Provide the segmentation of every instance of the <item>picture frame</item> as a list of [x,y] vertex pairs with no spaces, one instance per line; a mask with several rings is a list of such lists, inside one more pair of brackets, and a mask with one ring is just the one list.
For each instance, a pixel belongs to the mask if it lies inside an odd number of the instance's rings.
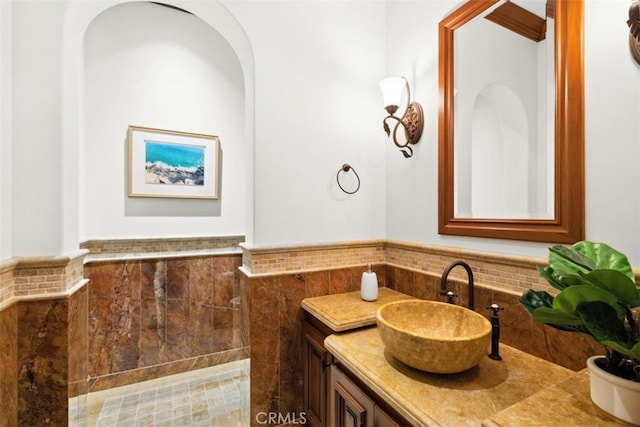
[[129,157],[128,162],[128,197],[135,197],[214,199],[219,197],[220,142],[218,136],[186,132],[151,128],[129,125],[128,130]]

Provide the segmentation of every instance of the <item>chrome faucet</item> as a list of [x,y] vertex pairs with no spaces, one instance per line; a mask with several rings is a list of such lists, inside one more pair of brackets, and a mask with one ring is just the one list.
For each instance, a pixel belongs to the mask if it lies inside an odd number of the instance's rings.
[[468,308],[474,311],[474,278],[473,273],[470,266],[464,261],[458,260],[449,265],[444,271],[441,278],[440,291],[440,295],[447,295],[449,291],[446,289],[447,283],[447,278],[450,272],[454,267],[458,266],[462,266],[466,270],[468,277],[468,285],[469,289],[468,294]]

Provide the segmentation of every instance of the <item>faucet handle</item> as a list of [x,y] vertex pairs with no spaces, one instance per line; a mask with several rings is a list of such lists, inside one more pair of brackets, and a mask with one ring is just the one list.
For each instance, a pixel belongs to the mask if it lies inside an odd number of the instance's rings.
[[497,315],[499,311],[504,310],[504,308],[495,303],[493,303],[485,308],[492,310],[494,316],[498,316]]
[[448,300],[447,302],[450,304],[454,304],[454,298],[459,296],[453,293],[455,292],[453,292],[449,290],[444,294],[447,296]]

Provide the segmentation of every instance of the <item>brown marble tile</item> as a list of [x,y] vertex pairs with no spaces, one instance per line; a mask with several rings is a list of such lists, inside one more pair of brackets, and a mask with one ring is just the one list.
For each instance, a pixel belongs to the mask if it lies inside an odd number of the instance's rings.
[[21,330],[18,336],[18,399],[17,403],[18,425],[32,426],[53,425],[67,425],[68,415],[68,303],[65,298],[40,301],[25,301],[18,303],[18,311],[17,320]]
[[501,341],[528,353],[576,371],[584,368],[586,359],[593,354],[602,354],[602,348],[587,337],[578,334],[561,331],[545,325],[537,324],[521,305],[518,301],[519,295],[497,291],[493,291],[493,301],[505,309],[499,313],[501,330]]
[[88,310],[88,329],[89,333],[88,354],[88,373],[93,376],[99,376],[122,370],[137,368],[139,356],[139,343],[140,271],[139,262],[130,262],[102,263],[87,268],[86,275],[89,279]]
[[329,294],[331,279],[331,273],[328,271],[321,271],[317,272],[308,273],[306,276],[305,287],[306,285],[305,293],[307,297],[323,296]]
[[212,311],[213,319],[212,339],[213,341],[213,352],[215,352],[227,350],[233,347],[233,331],[234,309],[229,307],[213,307]]
[[166,362],[170,360],[167,354],[167,295],[166,263],[163,259],[159,261],[147,262],[141,262],[141,302],[140,311],[141,315],[140,326],[140,352],[139,367],[146,367]]
[[415,288],[413,291],[413,295],[417,298],[429,300],[439,301],[443,298],[440,295],[439,290],[440,280],[432,275],[428,275],[424,274],[414,273],[414,284]]
[[190,353],[188,346],[188,337],[189,315],[190,305],[188,300],[173,298],[167,299],[167,317],[166,338],[167,354],[168,360],[177,360],[189,357]]
[[215,288],[215,282],[212,271],[212,258],[195,258],[190,261],[190,277],[189,281],[190,285],[190,299],[192,303],[211,305],[213,304],[213,288]]
[[166,301],[167,284],[166,275],[166,260],[150,260],[140,262],[140,298],[143,300],[149,299]]
[[278,309],[279,287],[278,282],[280,277],[268,277],[270,278],[246,279],[250,289],[251,319],[250,331],[251,335],[251,362],[250,419],[255,421],[255,415],[259,412],[279,411],[279,376],[280,362],[279,351],[280,339],[279,316]]
[[[241,255],[227,256],[206,256],[191,258],[103,262],[88,267],[86,273],[89,280],[89,375],[96,377],[112,376],[126,378],[142,375],[148,379],[155,371],[164,372],[155,365],[174,364],[183,359],[190,360],[215,356],[214,352],[227,352],[248,346],[248,293],[235,300],[236,292],[240,293],[241,288],[236,270],[241,264]],[[243,297],[247,314],[239,314]],[[242,315],[247,319],[243,324],[246,332],[242,333]],[[101,383],[109,383],[109,379],[101,378]],[[213,306],[217,300],[221,306]],[[143,374],[136,373],[141,367]]]
[[162,300],[144,299],[141,303],[141,322],[139,367],[145,367],[167,362],[169,359],[167,355],[166,326],[166,299]]
[[580,370],[586,367],[586,359],[592,355],[603,354],[603,350],[602,346],[586,336],[580,334],[563,331],[553,328],[547,325],[542,326],[544,331],[549,355],[547,359],[555,363],[569,368],[573,370]]
[[[192,301],[190,305],[189,321],[187,329],[188,337],[187,347],[189,350],[189,357],[193,357],[213,352],[213,343],[214,339],[213,334],[214,329],[213,320],[213,314],[214,308],[209,304],[203,304],[197,301]],[[232,324],[228,328],[231,334],[232,328]],[[227,349],[231,348],[230,345]]]
[[89,265],[85,267],[85,277],[89,280],[89,284],[90,298],[110,298],[113,292],[114,272],[114,263],[98,263],[93,265]]
[[251,321],[250,310],[250,287],[248,281],[244,275],[240,274],[238,279],[239,283],[239,291],[238,296],[240,297],[239,304],[236,311],[234,311],[234,329],[238,330],[238,336],[236,337],[235,346],[240,347],[250,346],[250,325]]
[[18,352],[18,311],[17,304],[13,304],[0,312],[0,415],[0,426],[5,427],[14,426],[18,425],[18,372],[17,368]]
[[229,307],[234,296],[234,285],[237,278],[236,271],[236,260],[235,258],[226,256],[212,258],[212,279],[211,288],[213,292],[213,305],[217,307]]
[[359,289],[360,285],[360,278],[361,272],[356,278],[356,272],[350,268],[331,270],[330,273],[329,294],[348,292]]
[[88,315],[88,286],[82,288],[69,297],[69,347],[68,351],[69,357],[69,397],[73,397],[88,393],[88,385],[86,381],[88,373],[88,327],[87,323]]
[[293,412],[298,413],[302,410],[302,403],[298,397],[303,395],[303,380],[302,335],[302,314],[301,303],[305,296],[305,281],[295,276],[285,276],[280,283],[279,308],[279,347],[280,351],[279,358],[280,369],[279,376],[279,412],[284,414]]
[[89,341],[88,346],[89,350],[88,355],[88,372],[90,376],[100,376],[110,373],[110,356],[107,343],[109,327],[109,312],[110,300],[103,298],[90,299],[88,329]]
[[110,373],[137,368],[140,355],[139,343],[140,339],[140,262],[127,262],[114,265],[114,284],[112,297],[109,306],[109,314],[105,313],[108,323],[108,328],[106,332],[106,339],[107,351],[110,356]]
[[410,271],[391,266],[386,267],[387,281],[386,286],[397,291],[408,295],[415,296],[419,289],[416,286],[416,274]]
[[189,301],[190,295],[190,264],[189,260],[181,259],[171,259],[166,261],[167,267],[167,297],[170,299],[176,299],[184,301]]

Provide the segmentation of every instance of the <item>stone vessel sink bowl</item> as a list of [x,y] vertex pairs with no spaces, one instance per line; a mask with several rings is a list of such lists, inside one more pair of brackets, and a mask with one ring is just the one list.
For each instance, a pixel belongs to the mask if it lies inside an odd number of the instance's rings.
[[491,324],[486,318],[476,312],[460,306],[439,302],[423,300],[402,300],[382,305],[377,312],[377,327],[386,349],[397,359],[407,365],[420,370],[435,373],[447,374],[460,372],[470,369],[489,353],[490,344]]

